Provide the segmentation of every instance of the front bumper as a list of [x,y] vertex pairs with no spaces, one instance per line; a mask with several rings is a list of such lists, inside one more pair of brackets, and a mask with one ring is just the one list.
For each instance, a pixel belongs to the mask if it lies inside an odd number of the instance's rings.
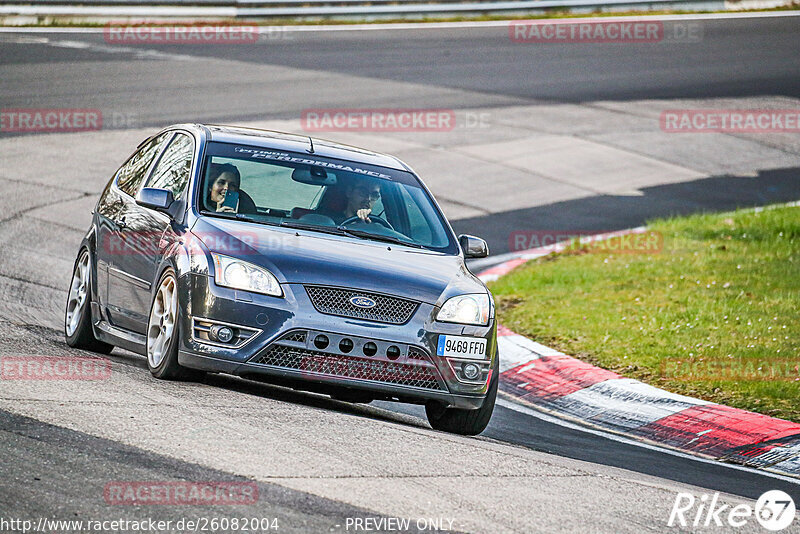
[[[482,405],[487,392],[491,369],[496,368],[496,326],[493,319],[489,326],[479,327],[442,323],[433,320],[436,310],[431,304],[421,303],[408,322],[401,325],[379,323],[361,319],[323,314],[316,310],[302,284],[283,284],[285,297],[278,298],[219,287],[207,275],[189,273],[180,278],[182,293],[188,297],[182,317],[183,343],[179,351],[179,363],[187,367],[263,379],[314,391],[356,390],[372,398],[418,403],[434,400],[451,407],[475,410]],[[473,360],[486,370],[476,381],[466,381],[458,370],[461,361],[435,355],[439,334],[478,337],[488,340],[485,360]],[[210,322],[231,324],[242,328],[234,330],[239,334],[230,347],[203,339],[202,326]],[[328,344],[315,343],[321,335],[328,340]]]

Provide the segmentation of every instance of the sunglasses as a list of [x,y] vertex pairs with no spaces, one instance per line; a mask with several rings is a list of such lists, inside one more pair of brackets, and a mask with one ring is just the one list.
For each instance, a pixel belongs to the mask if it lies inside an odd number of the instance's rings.
[[356,192],[363,197],[368,197],[372,201],[376,201],[382,197],[380,191],[375,190],[374,192],[362,187],[358,187],[360,188],[356,188]]

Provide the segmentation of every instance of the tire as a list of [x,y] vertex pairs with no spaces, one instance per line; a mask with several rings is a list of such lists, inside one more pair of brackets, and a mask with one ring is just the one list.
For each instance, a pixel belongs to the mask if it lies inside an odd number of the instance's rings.
[[72,279],[68,293],[64,319],[64,330],[66,343],[71,347],[100,353],[107,354],[113,350],[114,346],[99,340],[95,337],[92,327],[91,308],[92,296],[92,278],[93,264],[91,252],[87,247],[82,247],[79,252],[74,265]]
[[461,435],[478,435],[487,427],[492,415],[496,400],[499,382],[499,359],[496,355],[492,373],[492,378],[488,389],[486,398],[482,406],[476,410],[472,410],[452,408],[444,408],[441,404],[434,402],[426,404],[426,414],[430,424],[433,429]]
[[202,376],[203,372],[186,368],[178,364],[178,349],[182,338],[180,304],[177,279],[174,270],[169,268],[161,276],[151,304],[146,335],[146,352],[148,368],[153,376],[160,379],[175,380],[189,380],[196,379]]

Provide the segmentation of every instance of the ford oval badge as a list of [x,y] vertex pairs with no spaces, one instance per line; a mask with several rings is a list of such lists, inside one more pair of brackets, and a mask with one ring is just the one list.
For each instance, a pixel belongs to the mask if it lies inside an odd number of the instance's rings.
[[363,296],[354,296],[349,299],[349,301],[352,305],[357,307],[366,309],[374,307],[376,303],[373,299]]

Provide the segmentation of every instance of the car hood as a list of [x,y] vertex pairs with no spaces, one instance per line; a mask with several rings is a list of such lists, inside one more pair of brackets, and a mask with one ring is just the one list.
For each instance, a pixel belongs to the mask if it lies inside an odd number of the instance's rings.
[[268,269],[276,276],[280,283],[295,283],[353,288],[399,296],[436,305],[455,294],[487,292],[485,286],[467,270],[462,257],[368,240],[217,218],[203,217],[198,220],[191,231],[213,252],[233,256]]

